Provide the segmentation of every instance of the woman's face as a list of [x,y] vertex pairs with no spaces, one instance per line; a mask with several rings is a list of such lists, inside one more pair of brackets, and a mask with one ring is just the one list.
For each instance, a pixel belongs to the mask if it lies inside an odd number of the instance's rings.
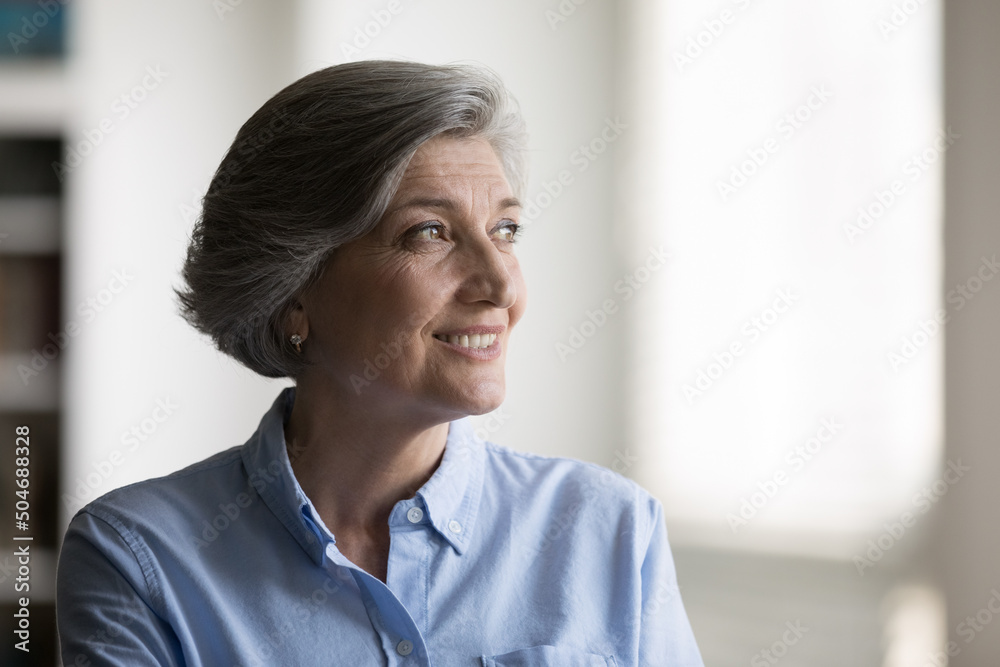
[[520,207],[511,190],[499,160],[489,143],[479,138],[458,139],[439,136],[424,143],[416,152],[386,213],[372,232],[335,250],[321,277],[300,299],[301,307],[292,320],[306,318],[303,350],[312,364],[298,381],[317,381],[336,391],[373,400],[387,411],[414,410],[445,419],[488,412],[502,404],[505,389],[504,366],[510,333],[525,309],[525,287],[514,249]]

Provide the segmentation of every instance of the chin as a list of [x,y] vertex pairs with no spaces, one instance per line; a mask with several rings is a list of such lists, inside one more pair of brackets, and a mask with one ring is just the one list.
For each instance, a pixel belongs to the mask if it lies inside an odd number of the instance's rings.
[[485,382],[468,391],[456,396],[454,403],[457,412],[465,416],[470,416],[486,414],[495,410],[503,403],[505,396],[504,382]]

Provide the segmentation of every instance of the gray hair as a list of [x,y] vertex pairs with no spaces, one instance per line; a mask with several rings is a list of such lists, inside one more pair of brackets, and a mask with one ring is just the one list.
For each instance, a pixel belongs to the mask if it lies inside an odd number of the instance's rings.
[[516,104],[494,72],[476,65],[437,66],[399,61],[361,61],[325,68],[301,78],[272,97],[242,126],[215,174],[203,201],[203,211],[194,228],[182,274],[186,287],[177,291],[183,317],[200,331],[211,336],[219,349],[266,377],[297,376],[305,364],[285,337],[283,325],[299,294],[315,280],[333,249],[370,232],[383,216],[416,149],[436,135],[485,138],[494,148],[516,197],[523,197],[526,179],[524,123]]

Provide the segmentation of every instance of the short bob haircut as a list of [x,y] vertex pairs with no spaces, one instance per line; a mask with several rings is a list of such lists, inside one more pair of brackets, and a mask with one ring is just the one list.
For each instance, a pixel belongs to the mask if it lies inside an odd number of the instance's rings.
[[299,79],[272,97],[243,125],[216,172],[203,200],[203,211],[194,228],[182,274],[187,286],[177,291],[183,316],[198,330],[211,336],[219,349],[266,377],[297,377],[305,363],[286,338],[283,326],[299,295],[319,276],[325,261],[336,247],[369,233],[380,220],[397,189],[408,163],[420,145],[438,135],[485,138],[495,150],[516,197],[523,197],[526,179],[525,166],[526,133],[517,105],[495,73],[475,65],[436,66],[401,61],[361,61],[325,68]]

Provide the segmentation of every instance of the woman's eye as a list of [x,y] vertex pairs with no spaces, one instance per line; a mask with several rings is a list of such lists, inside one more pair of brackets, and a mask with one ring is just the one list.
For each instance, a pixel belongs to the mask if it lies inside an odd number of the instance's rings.
[[511,221],[504,223],[498,227],[495,233],[498,238],[505,241],[513,243],[517,240],[517,236],[520,226],[516,223]]
[[439,225],[428,225],[417,230],[414,234],[413,238],[420,240],[436,240],[441,238],[442,230]]

